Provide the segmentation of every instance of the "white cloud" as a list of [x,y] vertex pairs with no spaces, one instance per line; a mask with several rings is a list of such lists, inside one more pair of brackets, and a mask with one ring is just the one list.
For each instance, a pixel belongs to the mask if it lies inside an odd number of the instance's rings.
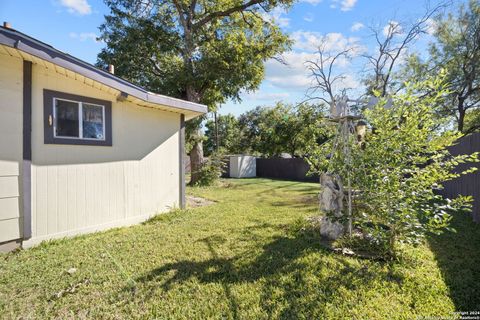
[[[309,60],[314,61],[318,58],[316,54],[312,53],[305,53],[291,52],[284,55],[285,62],[287,62],[287,65],[282,64],[275,60],[269,60],[266,64],[266,81],[275,87],[289,91],[295,91],[305,93],[314,84],[314,80],[306,67],[305,62]],[[348,69],[349,65],[338,65],[336,69],[336,75],[342,74],[344,78],[334,83],[334,91],[339,91],[342,89],[356,89],[361,87],[361,83],[356,77],[355,73],[353,73]],[[285,98],[279,96],[278,99]],[[272,96],[271,100],[276,100]]]
[[351,54],[355,55],[362,52],[366,49],[359,44],[359,38],[355,37],[347,37],[340,33],[329,33],[323,36],[322,33],[299,30],[291,34],[291,37],[295,42],[293,46],[296,49],[309,52],[313,52],[317,51],[320,45],[321,45],[326,52],[338,52],[349,48],[353,48]]
[[87,15],[92,13],[92,9],[90,5],[88,4],[87,0],[60,0],[60,4],[68,9],[68,12],[72,13],[76,13],[82,15]]
[[365,27],[363,23],[357,22],[353,24],[350,29],[353,32],[355,32],[360,30],[364,28]]
[[334,91],[340,91],[343,89],[357,89],[361,87],[362,85],[360,81],[353,75],[350,73],[344,73],[342,79],[335,83],[333,87]]
[[434,35],[438,27],[438,22],[432,19],[433,18],[428,18],[425,23],[426,23],[426,30],[427,34],[432,35]]
[[263,13],[262,15],[265,20],[273,23],[277,23],[280,27],[288,27],[290,23],[290,19],[284,16],[286,12],[283,8],[279,7],[275,7],[274,9],[267,13]]
[[303,17],[303,21],[304,20],[308,22],[313,22],[314,20],[314,18],[313,14],[309,13],[308,13]]
[[308,3],[314,5],[316,5],[320,3],[321,2],[323,1],[321,0],[300,0],[300,2]]
[[402,27],[398,21],[391,20],[384,26],[383,30],[383,34],[386,38],[389,34],[398,35],[399,35],[403,33]]
[[358,0],[342,0],[341,3],[341,11],[348,11],[352,10],[355,5],[357,1]]
[[80,33],[70,32],[69,35],[70,38],[77,39],[83,42],[84,41],[90,40],[96,42],[102,42],[99,40],[97,40],[98,36],[95,33],[91,32],[84,32]]
[[261,92],[256,91],[258,92],[250,92],[245,94],[243,98],[245,99],[257,101],[257,100],[261,101],[265,101],[276,100],[274,101],[282,100],[287,98],[291,95],[290,94],[286,92],[277,93],[271,92]]
[[337,8],[337,5],[340,5],[340,10],[343,11],[349,11],[353,9],[357,2],[357,0],[332,0],[332,3],[330,4],[330,8],[335,9]]
[[308,73],[304,63],[305,61],[315,59],[316,55],[314,53],[300,52],[288,52],[283,55],[283,59],[286,64],[282,64],[276,60],[271,59],[266,62],[266,80],[270,82],[273,86],[284,89],[298,90],[299,89],[306,90],[311,85],[311,80],[308,76]]
[[[285,53],[282,57],[285,65],[273,59],[266,61],[266,81],[274,87],[283,89],[289,92],[305,93],[307,89],[311,87],[313,79],[306,67],[305,62],[309,60],[315,62],[318,58],[317,50],[321,44],[324,50],[333,54],[345,49],[353,47],[352,57],[366,50],[367,49],[359,44],[359,39],[354,37],[347,37],[340,33],[331,33],[324,35],[317,32],[303,31],[292,32],[291,37],[294,40],[293,51]],[[357,88],[362,84],[354,78],[356,76],[348,73],[352,73],[352,65],[350,59],[342,58],[336,61],[334,69],[335,74],[345,73],[347,74],[343,80],[337,83],[338,88]]]

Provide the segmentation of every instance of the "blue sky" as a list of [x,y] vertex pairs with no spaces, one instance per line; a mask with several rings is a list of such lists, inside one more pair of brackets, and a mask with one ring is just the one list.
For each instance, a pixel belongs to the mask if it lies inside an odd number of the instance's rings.
[[[282,65],[273,60],[266,62],[266,77],[258,91],[242,95],[242,103],[229,102],[221,107],[220,113],[233,113],[237,115],[258,105],[271,105],[279,100],[295,103],[303,100],[310,81],[305,70],[304,61],[313,58],[315,47],[323,36],[333,50],[353,45],[358,47],[360,52],[366,52],[374,49],[373,40],[367,26],[375,26],[381,29],[391,21],[413,21],[425,11],[425,1],[417,0],[301,0],[287,11],[276,10],[270,14],[270,18],[276,20],[285,32],[289,33],[295,42],[291,52],[286,53],[282,56],[288,65]],[[101,0],[0,0],[0,19],[11,23],[14,28],[88,62],[95,63],[96,56],[104,44],[95,40],[100,26],[109,10]],[[344,86],[352,88],[352,96],[358,87],[365,61],[356,57],[352,62],[346,62],[336,68],[347,76]],[[426,45],[431,39],[428,34],[418,40],[413,50],[420,52],[425,51]],[[437,0],[431,0],[430,4],[435,4]],[[453,0],[458,3],[464,0]]]

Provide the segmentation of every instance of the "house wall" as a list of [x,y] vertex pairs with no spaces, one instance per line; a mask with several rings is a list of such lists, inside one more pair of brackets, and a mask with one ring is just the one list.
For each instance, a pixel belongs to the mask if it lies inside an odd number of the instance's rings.
[[[32,81],[32,167],[31,174],[32,196],[32,238],[23,243],[27,247],[46,239],[62,237],[140,222],[157,213],[179,206],[179,136],[180,118],[179,114],[137,106],[128,102],[117,102],[115,96],[34,63]],[[50,145],[44,143],[43,112],[43,89],[47,89],[112,101],[112,146]],[[21,142],[17,149],[21,150]]]
[[23,108],[22,102],[23,86],[23,60],[4,55],[0,55],[0,243],[17,239],[22,238],[21,185],[21,174],[23,157],[22,148],[23,130],[22,126]]

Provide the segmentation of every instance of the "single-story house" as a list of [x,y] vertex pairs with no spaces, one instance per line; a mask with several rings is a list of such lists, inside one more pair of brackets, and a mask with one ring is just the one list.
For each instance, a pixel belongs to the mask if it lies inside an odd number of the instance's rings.
[[64,237],[138,223],[158,213],[185,206],[184,147],[185,121],[208,112],[206,106],[149,92],[106,71],[102,70],[11,28],[7,23],[0,30],[0,250],[8,250],[21,245],[28,247],[47,239]]

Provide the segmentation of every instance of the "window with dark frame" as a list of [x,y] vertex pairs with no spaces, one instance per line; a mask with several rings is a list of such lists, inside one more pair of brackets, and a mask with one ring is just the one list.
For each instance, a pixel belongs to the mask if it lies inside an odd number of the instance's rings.
[[54,136],[63,138],[84,139],[105,140],[105,121],[104,112],[105,106],[101,105],[97,105],[75,101],[63,100],[65,99],[54,98]]
[[112,146],[111,125],[111,102],[103,100],[44,89],[44,94],[45,144],[97,145]]

